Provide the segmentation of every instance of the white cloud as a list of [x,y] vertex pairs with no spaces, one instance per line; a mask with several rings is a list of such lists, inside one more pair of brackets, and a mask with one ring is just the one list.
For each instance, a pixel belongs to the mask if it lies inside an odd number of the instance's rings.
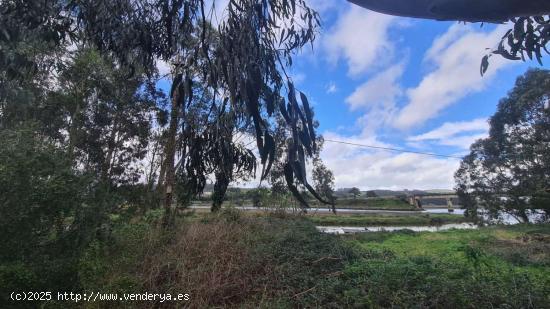
[[[443,159],[413,154],[398,154],[386,151],[370,150],[354,146],[325,142],[322,154],[322,159],[333,172],[335,176],[335,187],[358,187],[364,190],[369,189],[391,189],[395,190],[407,188],[412,189],[450,189],[454,187],[453,175],[459,164],[459,159]],[[330,132],[323,135],[328,139],[386,147],[391,146],[377,140],[375,136],[365,137],[343,137]]]
[[162,77],[160,78],[168,78],[171,76],[169,76],[171,72],[171,67],[169,63],[165,61],[161,60],[157,60],[156,66],[160,76]]
[[323,44],[331,62],[336,63],[341,59],[347,61],[349,74],[355,76],[370,70],[372,71],[372,67],[378,67],[391,58],[393,46],[388,37],[388,31],[393,22],[395,22],[395,18],[391,16],[377,13],[355,6],[348,5],[349,9],[339,16],[335,26],[325,35]]
[[[369,145],[379,147],[391,147],[392,145],[379,141],[375,134],[365,133],[355,136],[345,136],[329,131],[323,133],[324,140],[331,140],[354,144]],[[341,159],[352,158],[360,154],[365,152],[365,148],[363,148],[347,144],[335,143],[327,141],[323,146],[323,156],[343,158]]]
[[462,133],[466,132],[479,131],[487,132],[489,128],[488,118],[479,118],[471,121],[453,122],[449,122],[445,123],[441,126],[433,130],[423,134],[411,138],[409,139],[415,141],[430,140],[438,140],[450,138]]
[[326,89],[326,93],[329,94],[335,93],[339,90],[338,89],[337,85],[333,82],[332,81],[327,85]]
[[402,75],[404,68],[404,64],[399,64],[391,67],[375,76],[366,82],[360,85],[351,95],[346,98],[346,102],[349,106],[351,110],[362,110],[366,112],[358,120],[358,124],[362,126],[363,134],[374,134],[379,128],[392,122],[395,114],[397,112],[396,101],[402,94],[402,90],[399,85],[398,80]]
[[307,0],[306,3],[312,8],[317,11],[320,15],[324,15],[326,13],[330,11],[332,11],[340,7],[341,2],[338,0]]
[[436,68],[424,77],[417,87],[407,90],[408,103],[397,116],[394,123],[395,127],[405,129],[421,125],[427,120],[434,118],[444,109],[462,99],[468,95],[484,90],[497,72],[504,67],[515,63],[498,57],[492,57],[489,70],[485,76],[481,77],[479,72],[480,62],[486,52],[485,48],[492,47],[496,44],[510,25],[501,25],[489,32],[484,32],[473,26],[455,24],[443,35],[435,39],[431,47],[425,55],[425,61],[433,64]]
[[396,126],[400,128],[407,128],[423,122],[436,116],[441,110],[466,96],[467,94],[483,90],[488,82],[498,69],[508,63],[499,59],[492,59],[491,69],[483,79],[479,74],[479,68],[480,60],[485,52],[483,47],[492,46],[496,43],[506,28],[502,26],[489,33],[477,32],[474,28],[461,25],[454,25],[442,36],[436,39],[430,49],[426,54],[426,60],[436,64],[436,69],[425,77],[415,89],[408,89],[409,103],[401,112],[396,120]]
[[439,143],[440,145],[457,147],[465,150],[469,149],[472,144],[476,141],[480,139],[485,138],[488,136],[486,133],[478,133],[480,134],[467,135],[454,137],[451,139],[444,140],[440,140]]
[[487,118],[479,118],[471,121],[453,122],[448,122],[433,130],[420,135],[409,137],[407,141],[414,142],[427,142],[436,143],[440,145],[451,146],[457,147],[463,149],[468,149],[471,144],[478,139],[487,137],[489,128],[489,124]]
[[351,110],[364,109],[368,109],[380,105],[390,107],[395,106],[395,99],[403,92],[397,81],[401,76],[403,72],[404,66],[400,64],[391,67],[375,76],[366,82],[362,84],[346,99],[346,103],[350,106]]

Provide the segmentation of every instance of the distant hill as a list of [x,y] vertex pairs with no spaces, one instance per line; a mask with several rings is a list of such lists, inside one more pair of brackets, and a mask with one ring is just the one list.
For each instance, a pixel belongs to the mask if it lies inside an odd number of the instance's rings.
[[[404,189],[405,190],[385,190],[379,189],[381,190],[373,190],[377,196],[382,197],[389,197],[403,195],[428,195],[451,194],[455,194],[455,191],[451,190],[443,189],[417,190],[419,189],[408,190]],[[338,188],[335,193],[336,196],[344,196],[348,194],[350,188]],[[367,191],[361,191],[363,195]]]
[[[438,189],[420,190],[416,189],[410,190],[405,189],[403,190],[389,190],[377,189],[371,191],[374,191],[378,197],[393,197],[403,195],[435,195],[452,194],[456,194],[455,190],[443,189]],[[344,197],[349,195],[350,188],[338,188],[335,192],[335,196],[340,197]],[[205,188],[204,192],[209,192],[213,190],[213,184],[208,183]],[[250,190],[253,188],[244,188],[236,186],[231,186],[231,188],[239,189],[245,192]],[[367,190],[361,190],[362,196],[366,194]]]
[[432,194],[455,194],[457,193],[453,190],[445,189],[435,189],[431,190],[426,190],[425,192]]

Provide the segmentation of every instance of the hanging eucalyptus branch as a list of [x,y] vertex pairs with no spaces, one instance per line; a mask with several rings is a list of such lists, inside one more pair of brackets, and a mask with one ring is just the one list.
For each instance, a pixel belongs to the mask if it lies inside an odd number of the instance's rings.
[[481,76],[485,74],[489,66],[489,59],[494,55],[498,55],[510,60],[521,60],[526,61],[527,58],[531,60],[536,59],[540,65],[543,65],[542,61],[543,53],[550,54],[547,45],[550,40],[550,16],[544,16],[520,17],[511,20],[514,24],[513,28],[509,29],[501,39],[497,49],[493,50],[488,54],[483,57],[480,69]]
[[[288,148],[285,176],[290,189],[306,208],[308,204],[300,197],[296,184],[303,184],[314,196],[319,197],[308,183],[305,171],[306,160],[316,149],[312,115],[306,96],[296,90],[287,72],[293,57],[300,49],[314,41],[320,25],[319,15],[302,0],[230,0],[222,18],[213,22],[212,0],[48,0],[44,2],[45,8],[26,4],[29,10],[23,10],[17,7],[27,1],[13,0],[0,5],[9,15],[6,20],[30,19],[29,28],[53,30],[55,34],[54,42],[91,42],[101,51],[115,57],[121,65],[131,67],[139,65],[151,76],[156,70],[156,63],[161,60],[169,63],[172,67],[173,84],[170,94],[183,113],[194,101],[193,84],[198,83],[211,94],[211,111],[219,111],[223,108],[232,111],[223,117],[230,117],[229,123],[248,123],[254,133],[262,167],[261,180],[266,177],[274,161],[275,147],[271,125],[278,113],[292,132],[292,143]],[[195,192],[202,192],[205,183],[204,178],[209,170],[230,166],[234,169],[252,171],[255,167],[250,161],[251,152],[235,144],[225,144],[220,139],[228,137],[214,133],[208,125],[208,130],[201,132],[182,131],[192,134],[186,155],[190,156],[188,168],[196,177]],[[209,151],[215,148],[220,153],[212,156]],[[233,127],[234,131],[244,129]]]

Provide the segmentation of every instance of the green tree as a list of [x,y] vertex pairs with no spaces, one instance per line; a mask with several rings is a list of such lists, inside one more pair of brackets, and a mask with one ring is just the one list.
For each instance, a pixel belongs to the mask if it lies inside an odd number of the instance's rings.
[[355,199],[362,194],[361,193],[361,192],[359,188],[355,187],[354,187],[349,190],[349,193],[353,195],[354,199]]
[[289,133],[285,125],[283,117],[279,116],[274,123],[273,134],[276,148],[275,153],[275,160],[269,173],[268,178],[273,194],[281,196],[289,193],[288,187],[286,186],[284,173],[285,159],[288,143],[290,138]]
[[77,266],[80,255],[91,239],[97,235],[96,218],[102,215],[97,213],[98,198],[100,198],[90,177],[75,170],[69,157],[53,143],[47,141],[37,131],[36,126],[27,123],[20,127],[0,130],[0,208],[0,307],[9,307],[7,299],[12,291],[28,289],[37,289],[68,290],[78,288]]
[[[52,26],[45,21],[58,17],[70,24],[55,28],[58,35],[72,43],[80,41],[95,45],[100,51],[115,56],[122,65],[139,63],[148,72],[153,72],[157,61],[162,60],[173,66],[169,131],[163,160],[165,168],[164,188],[166,213],[170,213],[176,169],[175,158],[175,129],[177,122],[178,107],[193,101],[194,92],[189,90],[194,82],[201,83],[215,99],[210,102],[211,110],[220,110],[226,104],[233,122],[241,119],[251,122],[263,169],[262,180],[266,177],[274,160],[275,146],[269,124],[275,115],[281,115],[292,132],[292,142],[287,149],[285,168],[285,179],[291,191],[298,197],[297,185],[302,184],[310,191],[305,172],[306,157],[311,157],[316,147],[313,120],[308,101],[304,94],[296,90],[292,81],[286,74],[286,68],[292,65],[292,57],[301,48],[314,41],[320,21],[318,14],[307,6],[304,0],[271,0],[267,1],[247,0],[230,1],[223,20],[219,21],[216,31],[212,31],[211,22],[212,15],[205,7],[208,3],[204,0],[175,1],[165,0],[113,0],[97,2],[85,1],[71,1],[68,5],[65,0],[46,2],[44,11],[34,6],[26,6],[32,13],[23,15],[33,20],[33,26],[48,29]],[[249,160],[232,161],[232,156],[222,154],[218,161],[191,160],[185,165],[186,173],[190,179],[203,179],[208,166],[222,167]],[[28,25],[20,16],[22,11],[17,5],[22,1],[11,1],[1,7],[7,9],[10,22],[18,22],[24,28]],[[214,148],[220,136],[211,133],[200,137],[207,145],[191,151],[197,153]],[[193,195],[202,192],[205,182],[201,181],[192,185]]]
[[[310,184],[300,185],[296,188],[300,190],[298,199],[294,193],[294,198],[303,203],[309,199],[310,195],[312,195],[324,204],[334,204],[334,177],[332,173],[324,164],[320,156],[321,151],[324,143],[322,136],[316,137],[316,148],[314,152],[312,161],[313,165],[312,175],[313,183],[313,188],[306,188]],[[286,155],[287,149],[292,143],[292,133],[285,125],[283,117],[278,117],[273,125],[274,139],[276,147],[275,160],[271,169],[268,175],[268,180],[272,187],[273,194],[281,198],[289,192],[288,188],[285,184],[285,177]],[[316,121],[313,126],[317,128],[318,124]],[[312,116],[315,112],[311,110]]]
[[312,174],[313,182],[316,191],[324,200],[329,201],[332,206],[333,212],[335,212],[335,201],[336,199],[334,195],[334,176],[332,171],[325,165],[318,155],[313,161],[313,167]]
[[73,158],[75,163],[97,174],[102,180],[118,185],[136,182],[144,171],[139,168],[137,161],[144,159],[151,133],[152,117],[163,96],[139,75],[128,76],[128,71],[123,68],[117,68],[115,63],[91,48],[82,48],[77,51],[59,77],[59,87],[49,94],[48,98],[41,108],[38,116],[41,120],[45,131],[67,148],[68,155]]
[[262,187],[257,187],[246,192],[246,194],[247,198],[251,200],[254,207],[262,207],[266,206],[266,201],[267,201],[270,194],[270,190],[268,188]]
[[366,197],[373,198],[374,198],[378,197],[375,191],[374,190],[370,190],[366,192]]
[[71,216],[82,198],[80,177],[73,171],[71,162],[63,152],[56,148],[54,144],[43,141],[40,135],[31,127],[23,127],[16,130],[0,130],[0,158],[0,202],[1,252],[2,258],[11,257],[19,258],[33,254],[32,252],[51,239],[59,239],[65,231],[64,220]]
[[543,210],[547,221],[550,210],[550,196],[546,190],[550,187],[550,110],[549,106],[550,90],[550,70],[529,70],[526,74],[518,78],[515,86],[505,99],[499,102],[497,112],[490,118],[490,133],[488,138],[479,140],[471,146],[471,152],[463,160],[459,169],[456,173],[457,191],[469,215],[475,216],[480,208],[486,210],[490,217],[497,218],[501,212],[510,214],[524,222],[529,222],[529,214],[536,209]]

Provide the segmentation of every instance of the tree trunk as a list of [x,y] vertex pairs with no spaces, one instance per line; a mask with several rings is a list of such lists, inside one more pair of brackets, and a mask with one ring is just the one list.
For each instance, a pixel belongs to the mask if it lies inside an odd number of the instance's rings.
[[169,127],[166,141],[163,167],[165,175],[163,189],[164,193],[163,199],[163,203],[165,211],[163,222],[164,227],[172,225],[174,218],[172,203],[173,201],[173,194],[175,178],[175,166],[176,138],[177,132],[180,96],[180,92],[177,86],[172,95],[172,102]]
[[166,173],[165,157],[166,153],[162,153],[160,159],[160,168],[157,186],[156,190],[157,192],[157,198],[154,204],[154,208],[159,208],[163,200],[159,197],[162,197],[164,193],[164,184]]
[[73,164],[75,164],[75,159],[74,150],[76,141],[77,127],[77,123],[76,119],[80,113],[80,105],[78,101],[76,103],[75,111],[71,117],[71,121],[69,129],[69,137],[68,154],[70,159]]
[[519,216],[523,222],[521,223],[530,223],[529,216],[527,214],[525,209],[523,209],[519,211]]
[[215,182],[212,195],[212,204],[211,211],[216,212],[220,210],[227,190],[229,184],[229,180],[227,176],[226,176],[224,172],[218,172],[215,176],[216,179]]
[[105,161],[102,167],[102,179],[105,181],[111,178],[111,172],[110,174],[113,159],[116,146],[117,142],[118,124],[118,115],[116,116],[114,120],[113,128],[109,137],[107,153]]

